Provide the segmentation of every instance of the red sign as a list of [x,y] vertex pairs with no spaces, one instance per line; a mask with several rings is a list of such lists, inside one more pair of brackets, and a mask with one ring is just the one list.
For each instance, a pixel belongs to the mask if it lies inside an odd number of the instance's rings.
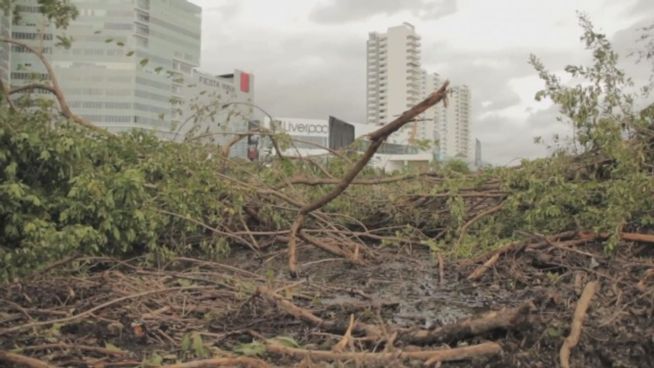
[[240,90],[243,92],[247,93],[249,92],[250,82],[250,77],[248,73],[243,73],[243,71],[240,75]]

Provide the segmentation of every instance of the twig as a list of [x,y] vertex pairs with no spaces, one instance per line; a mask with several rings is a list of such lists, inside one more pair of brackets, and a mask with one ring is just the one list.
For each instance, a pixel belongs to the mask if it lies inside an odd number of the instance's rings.
[[297,277],[297,239],[299,231],[301,230],[307,215],[329,203],[346,190],[355,178],[367,164],[388,136],[395,132],[408,123],[416,116],[420,114],[446,97],[449,83],[446,81],[440,89],[432,94],[420,103],[404,113],[392,122],[373,132],[368,135],[371,142],[367,149],[361,157],[349,170],[341,180],[330,192],[310,203],[303,206],[300,209],[291,227],[291,231],[289,235],[289,258],[288,260],[289,270],[292,277]]
[[19,331],[36,327],[67,323],[83,318],[92,314],[97,311],[107,307],[127,300],[139,298],[149,295],[177,291],[196,290],[209,289],[213,289],[216,287],[200,286],[191,286],[187,287],[177,287],[155,290],[151,290],[114,299],[75,315],[69,317],[51,320],[34,322],[8,328],[0,330],[0,336]]
[[629,233],[623,232],[621,236],[623,240],[634,241],[648,243],[654,243],[654,234]]
[[16,107],[12,99],[11,99],[9,87],[5,84],[1,77],[0,80],[0,88],[9,106],[11,111],[16,111]]
[[241,237],[229,232],[226,232],[208,225],[202,222],[187,216],[170,211],[162,209],[155,209],[155,211],[164,214],[169,215],[193,223],[214,233],[220,235],[233,239],[240,243],[245,245],[255,252],[258,252],[256,245],[252,244]]
[[444,265],[444,261],[443,257],[439,252],[437,256],[438,261],[439,277],[439,284],[441,287],[445,285]]
[[495,265],[502,253],[503,252],[497,252],[482,265],[473,271],[467,278],[470,281],[475,281],[479,279],[486,271]]
[[236,358],[218,358],[194,361],[192,362],[174,364],[161,366],[160,368],[201,368],[224,367],[241,367],[264,368],[270,367],[267,363],[261,360],[247,357],[238,357]]
[[[426,172],[425,173],[402,175],[402,176],[376,178],[353,180],[349,185],[377,185],[395,183],[402,181],[413,180],[425,176],[431,177],[435,175],[434,173]],[[311,178],[300,176],[289,179],[292,184],[300,184],[310,186],[337,184],[342,180],[334,178]]]
[[460,234],[457,242],[455,248],[459,247],[463,240],[466,234],[468,228],[478,221],[482,218],[489,215],[499,211],[503,208],[503,202],[497,205],[479,213],[467,222],[462,226],[459,232]]
[[57,100],[63,115],[67,118],[83,126],[105,134],[112,135],[109,131],[95,125],[88,120],[74,113],[71,109],[60,86],[53,68],[51,64],[44,55],[43,53],[23,42],[5,38],[0,38],[0,42],[16,45],[24,48],[32,53],[41,61],[47,72],[51,85],[52,86],[42,85],[28,85],[9,92],[11,94],[25,88],[39,88],[47,90],[54,94]]
[[454,361],[499,354],[502,350],[499,344],[492,342],[488,342],[476,345],[469,346],[451,349],[435,350],[415,351],[379,352],[338,352],[315,350],[309,350],[297,348],[287,347],[269,340],[266,344],[268,351],[279,354],[288,355],[298,358],[304,358],[309,357],[313,359],[325,361],[343,361],[350,360],[369,363],[375,362],[379,363],[405,359],[423,360],[429,362]]
[[22,367],[35,368],[54,368],[56,367],[37,359],[14,353],[0,351],[0,360],[5,362],[14,364],[14,366]]
[[116,356],[124,356],[129,355],[129,353],[121,350],[114,350],[98,347],[75,344],[55,343],[51,343],[53,344],[48,344],[28,346],[20,349],[22,351],[34,351],[56,349],[66,349],[92,352],[99,353],[107,355]]
[[197,259],[188,257],[178,257],[173,259],[173,261],[178,261],[196,263],[218,268],[241,274],[248,277],[261,280],[265,280],[265,278],[255,273],[242,269],[232,266],[216,262],[204,260]]
[[337,344],[332,347],[332,351],[337,353],[344,352],[348,348],[353,348],[352,330],[354,326],[355,321],[353,313],[352,315],[351,313],[349,325],[345,333],[342,337]]
[[571,353],[571,349],[575,347],[578,344],[580,337],[582,325],[584,320],[592,298],[599,288],[599,281],[592,281],[587,284],[577,304],[574,314],[574,316],[571,327],[571,331],[569,335],[565,340],[560,350],[560,363],[562,368],[569,368],[570,366],[569,360]]
[[[320,327],[332,332],[344,333],[348,326],[334,321],[325,320],[317,316],[310,311],[300,307],[285,299],[268,288],[260,285],[257,290],[257,294],[262,295],[265,299],[274,304],[280,309],[298,319],[315,326]],[[381,332],[379,328],[375,326],[359,322],[355,322],[353,328],[355,333],[364,333],[370,338],[375,339],[381,337]]]

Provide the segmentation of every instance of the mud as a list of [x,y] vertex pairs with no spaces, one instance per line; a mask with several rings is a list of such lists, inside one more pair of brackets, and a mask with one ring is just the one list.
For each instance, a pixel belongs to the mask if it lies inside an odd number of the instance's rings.
[[[432,254],[424,249],[404,250],[376,249],[377,260],[365,266],[354,266],[342,260],[321,260],[325,255],[310,248],[301,248],[302,276],[298,281],[287,277],[284,250],[279,247],[257,258],[246,252],[238,252],[219,262],[201,262],[179,260],[148,267],[140,263],[101,259],[78,260],[52,275],[43,275],[0,287],[0,349],[18,352],[64,367],[144,366],[245,353],[257,335],[267,338],[286,336],[305,349],[330,350],[342,336],[294,318],[255,294],[256,287],[264,285],[274,289],[296,305],[324,319],[347,322],[352,314],[360,321],[397,330],[416,328],[433,329],[487,312],[530,302],[534,305],[527,327],[494,331],[447,343],[450,348],[494,340],[502,346],[503,353],[495,357],[442,364],[455,367],[559,367],[559,349],[569,331],[576,302],[584,285],[591,280],[599,280],[601,285],[585,320],[579,345],[572,350],[572,367],[654,367],[654,281],[644,276],[654,267],[650,245],[628,247],[608,258],[599,244],[590,244],[571,251],[555,248],[506,255],[476,283],[465,279],[480,263],[446,260],[442,281]],[[80,318],[17,330],[9,330],[36,322],[69,318],[111,301],[151,290],[182,288],[198,288],[131,298],[110,305]],[[293,366],[308,363],[264,351],[255,351],[261,359],[275,366]],[[357,351],[379,351],[384,344],[372,344],[355,335]],[[115,349],[123,354],[112,356],[106,352],[79,350],[78,345]],[[421,366],[422,362],[395,360],[381,366]],[[392,347],[399,350],[416,349],[399,341]],[[360,362],[342,362],[342,366],[367,366]],[[316,367],[339,366],[313,362]]]

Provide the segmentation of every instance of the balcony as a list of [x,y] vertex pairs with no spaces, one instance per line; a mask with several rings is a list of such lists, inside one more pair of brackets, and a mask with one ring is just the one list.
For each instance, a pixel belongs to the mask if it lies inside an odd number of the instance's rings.
[[416,48],[420,47],[421,45],[420,41],[415,39],[408,39],[407,44],[407,46],[411,47]]

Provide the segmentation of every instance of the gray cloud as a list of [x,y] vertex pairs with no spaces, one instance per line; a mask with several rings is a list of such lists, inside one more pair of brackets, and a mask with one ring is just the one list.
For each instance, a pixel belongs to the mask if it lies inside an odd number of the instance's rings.
[[637,15],[645,14],[649,14],[651,15],[654,11],[654,3],[650,0],[640,0],[629,9],[626,11],[630,14]]
[[[332,27],[309,26],[289,35],[289,29],[267,27],[261,30],[256,22],[243,22],[243,17],[250,17],[241,9],[240,21],[235,24],[205,19],[203,30],[203,69],[217,74],[229,72],[234,67],[255,73],[255,102],[275,116],[325,118],[330,114],[354,122],[365,122],[366,46],[367,33],[372,27],[351,23],[338,28]],[[526,99],[532,99],[535,91],[515,91],[509,83],[513,79],[537,75],[527,61],[530,53],[536,53],[550,70],[560,70],[567,64],[587,64],[590,53],[584,52],[582,44],[573,52],[535,46],[531,49],[526,48],[498,49],[487,51],[459,49],[452,44],[434,42],[435,38],[424,32],[422,51],[423,66],[430,71],[439,73],[455,84],[468,84],[472,89],[473,119],[472,135],[482,141],[485,160],[497,164],[505,164],[516,158],[533,158],[547,154],[546,147],[533,144],[533,136],[542,136],[548,140],[555,132],[567,132],[568,126],[557,122],[557,108],[523,114],[524,118],[506,117],[502,110],[519,104]],[[359,1],[338,1],[318,9],[328,9],[339,4],[354,9],[353,14],[341,14],[343,22],[378,15],[411,12],[426,1],[384,2],[362,1],[366,6],[361,6]],[[612,37],[616,45],[634,46],[632,34],[624,30]],[[208,2],[210,12],[217,12],[214,6],[237,6],[241,1],[225,0],[219,3]],[[580,31],[569,36],[575,40]],[[425,12],[416,16],[429,16]],[[318,16],[314,8],[313,17]]]
[[642,86],[648,82],[654,87],[654,28],[649,28],[654,26],[654,19],[649,19],[617,32],[611,39],[615,49],[621,56],[621,65],[626,71],[628,76],[633,78],[638,86]]
[[[548,146],[554,144],[554,135],[558,135],[564,141],[571,136],[570,124],[556,120],[560,115],[557,107],[553,106],[549,108],[532,113],[523,123],[507,119],[497,114],[490,115],[475,122],[473,129],[476,135],[481,136],[483,160],[496,165],[516,165],[523,159],[531,159],[544,156],[550,153]],[[544,141],[543,145],[534,142],[535,137],[541,137]]]
[[216,16],[221,18],[221,22],[226,22],[237,18],[241,11],[241,7],[242,3],[238,0],[225,0],[221,1],[218,1],[210,6],[203,7],[203,12],[205,17],[212,17]]
[[313,21],[320,23],[334,23],[349,22],[363,20],[376,15],[392,15],[404,11],[408,11],[414,16],[424,19],[437,19],[455,13],[457,9],[456,0],[406,0],[402,1],[392,0],[333,0],[329,3],[318,7],[311,12],[310,17]]
[[[251,34],[240,34],[231,38],[221,34],[208,40],[203,47],[203,58],[213,62],[203,64],[211,68],[212,72],[224,71],[236,65],[240,68],[255,73],[255,97],[257,104],[276,116],[284,116],[314,118],[325,118],[331,114],[348,120],[360,122],[365,120],[364,102],[365,98],[365,46],[365,36],[339,39],[328,33],[314,32],[282,37],[269,33],[266,39],[261,38],[254,29]],[[225,60],[223,50],[232,50],[229,60]]]

